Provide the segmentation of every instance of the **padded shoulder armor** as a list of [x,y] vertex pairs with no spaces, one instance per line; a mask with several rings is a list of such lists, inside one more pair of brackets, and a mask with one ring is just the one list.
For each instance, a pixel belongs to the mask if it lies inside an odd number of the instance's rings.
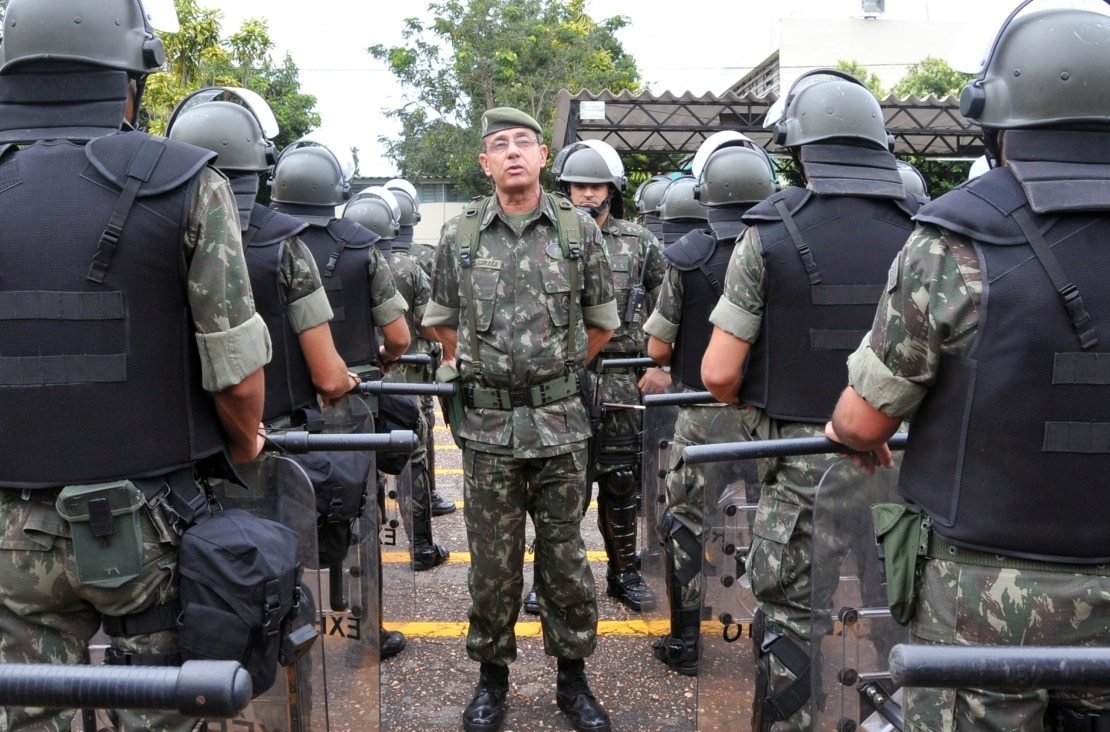
[[286,240],[298,234],[308,227],[307,223],[294,217],[255,203],[251,216],[249,228],[249,234],[244,236],[245,241],[249,237],[249,246],[256,247],[270,246]]
[[380,237],[375,233],[351,220],[339,218],[332,221],[326,227],[330,235],[338,241],[343,241],[346,248],[364,248],[375,244]]
[[[997,245],[1014,245],[1027,243],[1027,239],[1011,214],[1027,203],[1025,195],[1016,179],[1007,168],[1000,166],[950,191],[922,207],[915,217],[916,222],[936,225],[975,240]],[[1041,233],[1047,232],[1055,222],[1056,218],[1031,214]]]
[[98,138],[85,145],[85,153],[93,167],[116,187],[122,190],[129,177],[138,177],[142,181],[136,197],[154,196],[165,193],[182,185],[191,179],[203,168],[217,157],[215,152],[172,140],[152,136],[141,132],[131,131]]
[[706,230],[695,229],[689,232],[681,238],[663,250],[663,254],[667,261],[677,269],[681,271],[691,271],[699,268],[699,264],[706,264],[714,254],[718,240]]
[[795,216],[814,196],[814,192],[801,187],[791,186],[770,196],[763,201],[750,208],[741,219],[748,225],[770,221],[781,221],[782,217],[774,205],[780,201],[784,202],[790,214]]

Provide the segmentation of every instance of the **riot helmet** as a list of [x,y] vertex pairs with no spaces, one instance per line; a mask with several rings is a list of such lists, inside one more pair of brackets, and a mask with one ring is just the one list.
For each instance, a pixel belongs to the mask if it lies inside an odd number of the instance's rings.
[[717,148],[698,166],[700,173],[694,191],[695,198],[702,204],[709,207],[740,205],[749,206],[766,198],[774,193],[777,188],[774,170],[767,156],[747,146],[730,146]]
[[923,175],[916,167],[909,163],[898,159],[897,164],[897,170],[902,180],[903,186],[906,192],[919,198],[925,200],[929,200],[929,196],[926,181]]
[[638,187],[634,197],[639,214],[654,214],[658,212],[664,191],[672,180],[662,175],[654,175]]
[[699,220],[707,220],[707,214],[704,205],[695,198],[694,191],[697,180],[693,176],[685,175],[671,181],[663,193],[659,209],[660,217],[665,221],[684,219]]
[[393,193],[400,207],[400,226],[414,226],[419,223],[421,219],[419,198],[416,189],[409,181],[398,178],[386,182],[384,188]]
[[278,209],[314,224],[325,225],[335,218],[335,209],[349,198],[349,182],[338,159],[327,147],[316,144],[304,144],[294,143],[279,156],[270,183],[271,189],[271,200]]
[[[165,134],[169,138],[214,151],[218,156],[213,164],[217,169],[230,174],[268,171],[273,167],[275,156],[274,146],[268,136],[276,133],[276,121],[272,128],[274,132],[268,134],[264,129],[262,119],[272,120],[274,115],[261,96],[249,104],[235,94],[238,90],[210,86],[187,97],[172,111]],[[256,110],[263,112],[261,117]]]
[[857,79],[850,74],[832,69],[818,69],[803,74],[791,86],[788,92],[773,104],[767,114],[764,126],[772,129],[772,142],[779,146],[791,148],[815,142],[837,140],[842,141],[853,140],[871,144],[887,151],[892,147],[892,138],[887,134],[882,108],[875,96]]
[[343,213],[343,218],[351,220],[374,232],[382,239],[388,241],[395,239],[399,234],[401,209],[392,191],[376,185],[363,191],[347,204]]
[[569,196],[571,183],[606,184],[611,188],[606,203],[587,211],[592,216],[599,216],[609,207],[616,218],[623,217],[623,194],[627,189],[627,180],[623,165],[616,151],[608,144],[599,140],[586,140],[564,147],[559,153],[553,163],[552,171],[562,191]]
[[1110,23],[1105,4],[1088,3],[1082,8],[1051,8],[1021,12],[1030,4],[1028,0],[1013,11],[997,33],[976,78],[965,87],[960,98],[961,113],[969,120],[987,129],[1025,128],[1050,125],[1110,123]]

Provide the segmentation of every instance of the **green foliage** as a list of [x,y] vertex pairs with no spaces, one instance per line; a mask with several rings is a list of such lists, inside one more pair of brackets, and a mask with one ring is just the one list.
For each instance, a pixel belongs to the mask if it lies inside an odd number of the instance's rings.
[[880,100],[884,98],[888,94],[883,90],[881,81],[877,75],[869,70],[866,66],[853,59],[847,60],[841,59],[836,62],[835,69],[851,74],[860,81]]
[[281,131],[275,142],[280,149],[321,124],[319,114],[315,111],[316,97],[301,93],[297,66],[287,53],[279,65],[272,61],[270,54],[274,46],[265,20],[254,18],[244,21],[238,31],[225,40],[221,38],[221,11],[199,7],[197,0],[175,0],[180,23],[180,32],[160,34],[166,49],[168,73],[154,74],[148,78],[143,103],[143,127],[154,133],[163,135],[170,114],[178,102],[196,89],[212,85],[245,87],[258,93],[270,104]]
[[974,75],[954,70],[945,60],[935,57],[928,57],[911,66],[906,74],[892,89],[892,93],[900,97],[911,96],[923,97],[931,94],[943,99],[950,95],[959,96],[963,88]]
[[387,157],[396,163],[405,178],[429,177],[450,179],[470,196],[490,190],[475,160],[480,148],[479,128],[482,111],[495,106],[514,106],[536,117],[549,136],[556,118],[555,99],[559,89],[625,90],[639,91],[639,72],[633,58],[625,53],[614,33],[629,22],[621,16],[595,21],[586,13],[584,0],[437,0],[428,6],[434,19],[426,24],[415,18],[406,19],[402,46],[371,45],[369,53],[387,65],[413,100],[388,114],[401,122],[402,130],[399,138],[381,138]]

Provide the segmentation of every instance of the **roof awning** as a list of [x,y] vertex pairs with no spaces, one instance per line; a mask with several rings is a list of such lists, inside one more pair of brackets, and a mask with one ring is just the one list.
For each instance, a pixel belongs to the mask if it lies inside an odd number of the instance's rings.
[[[661,94],[602,91],[598,93],[581,91],[574,95],[562,89],[557,98],[558,109],[552,145],[556,150],[577,140],[600,139],[612,145],[621,155],[627,169],[654,172],[680,169],[706,137],[720,130],[733,129],[743,133],[774,152],[769,131],[761,126],[767,110],[775,100],[774,96],[737,95],[731,91],[721,95]],[[974,158],[984,153],[981,131],[960,114],[956,97],[899,98],[892,96],[881,101],[888,130],[895,136],[895,155],[913,154],[934,158]]]

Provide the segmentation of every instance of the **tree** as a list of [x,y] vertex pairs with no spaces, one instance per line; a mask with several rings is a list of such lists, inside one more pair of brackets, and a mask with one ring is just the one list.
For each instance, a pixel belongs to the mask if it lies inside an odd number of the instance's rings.
[[316,97],[301,93],[297,67],[288,53],[279,65],[272,62],[270,54],[274,46],[265,20],[255,18],[244,20],[238,31],[225,40],[221,38],[221,11],[199,7],[197,0],[175,0],[180,26],[178,33],[160,33],[166,49],[167,73],[149,76],[144,97],[143,126],[151,132],[163,134],[170,114],[179,101],[198,88],[211,85],[244,87],[257,92],[269,103],[281,130],[274,142],[280,149],[321,124],[319,114],[315,111]]
[[974,75],[954,70],[945,60],[934,57],[927,57],[921,61],[911,66],[904,77],[893,87],[892,93],[900,97],[912,95],[922,98],[931,94],[943,99],[950,95],[959,96],[963,88]]
[[585,12],[585,0],[438,0],[428,5],[434,20],[427,24],[415,18],[406,19],[402,46],[371,45],[369,53],[386,63],[412,100],[388,114],[402,123],[400,138],[381,138],[387,155],[407,178],[426,177],[447,178],[469,194],[485,193],[490,186],[475,163],[480,144],[479,128],[482,111],[495,106],[515,106],[534,116],[550,132],[556,116],[555,97],[560,88],[639,91],[639,72],[633,58],[627,54],[613,34],[630,22],[620,15],[597,22]]
[[841,59],[836,62],[836,69],[850,74],[860,81],[880,100],[884,98],[886,94],[882,87],[882,83],[878,76],[861,63],[853,59],[849,60],[845,60]]

